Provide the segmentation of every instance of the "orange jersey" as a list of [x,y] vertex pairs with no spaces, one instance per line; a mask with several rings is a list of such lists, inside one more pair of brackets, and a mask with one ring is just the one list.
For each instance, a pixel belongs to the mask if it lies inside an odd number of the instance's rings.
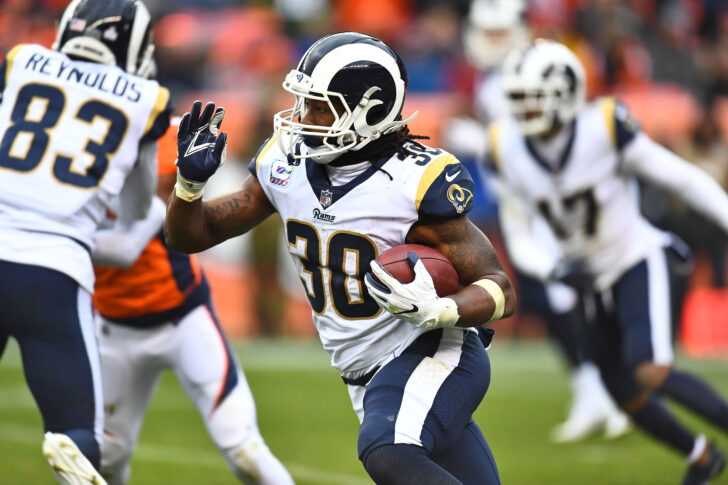
[[[196,257],[169,249],[161,231],[151,240],[135,263],[129,269],[95,266],[96,280],[93,301],[95,307],[101,315],[108,319],[137,326],[149,326],[182,316],[195,307],[209,300],[209,289]],[[157,161],[159,175],[176,173],[175,161],[177,152],[176,135],[178,122],[177,118],[159,141]]]

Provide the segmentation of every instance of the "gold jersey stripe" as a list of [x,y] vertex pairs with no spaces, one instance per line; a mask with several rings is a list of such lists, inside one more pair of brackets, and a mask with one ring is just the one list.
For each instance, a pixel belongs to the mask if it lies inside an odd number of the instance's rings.
[[496,172],[500,172],[499,145],[499,139],[500,125],[496,123],[492,123],[488,128],[489,147],[490,153],[491,158]]
[[417,190],[415,202],[416,202],[416,209],[418,210],[423,199],[428,190],[437,177],[442,173],[447,165],[459,163],[457,159],[452,154],[443,154],[429,163],[420,180]]
[[5,59],[6,64],[5,77],[4,81],[6,87],[7,86],[9,75],[12,69],[13,62],[15,58],[22,48],[28,44],[19,44],[11,49],[8,53]]
[[170,93],[168,89],[159,85],[159,90],[156,102],[151,112],[147,123],[145,128],[144,135],[149,133],[158,115],[167,107],[170,97]]
[[611,96],[600,101],[600,108],[612,143],[615,147],[617,146],[615,118],[616,99]]
[[271,136],[270,140],[266,143],[266,144],[260,151],[255,161],[255,165],[256,175],[258,174],[258,169],[260,160],[263,159],[268,150],[272,147],[275,141],[275,136]]

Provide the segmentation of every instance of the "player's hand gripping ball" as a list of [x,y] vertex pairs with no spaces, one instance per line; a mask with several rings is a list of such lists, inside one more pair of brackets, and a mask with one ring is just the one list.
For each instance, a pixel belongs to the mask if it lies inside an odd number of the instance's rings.
[[365,283],[370,294],[379,305],[396,317],[420,327],[431,328],[454,325],[459,317],[455,301],[445,297],[458,291],[459,283],[456,270],[446,257],[433,249],[425,246],[408,244],[395,247],[383,253],[371,263],[372,272],[365,275]]
[[407,259],[407,253],[412,252],[422,261],[426,270],[432,278],[437,295],[441,297],[450,295],[457,292],[459,288],[459,280],[456,270],[450,261],[442,254],[436,250],[427,246],[416,244],[403,244],[389,249],[380,254],[377,260],[388,273],[402,283],[409,283],[414,280],[415,274],[412,266]]

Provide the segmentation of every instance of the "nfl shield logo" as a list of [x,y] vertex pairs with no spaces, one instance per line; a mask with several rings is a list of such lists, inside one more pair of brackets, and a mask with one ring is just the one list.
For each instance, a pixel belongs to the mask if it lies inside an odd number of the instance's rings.
[[326,208],[330,206],[332,204],[333,200],[333,195],[332,191],[328,190],[322,190],[320,193],[320,202],[322,206],[322,207]]

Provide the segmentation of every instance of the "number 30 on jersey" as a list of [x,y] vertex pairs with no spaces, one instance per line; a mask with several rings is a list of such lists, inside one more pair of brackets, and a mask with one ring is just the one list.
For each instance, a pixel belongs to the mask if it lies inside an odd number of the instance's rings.
[[[370,239],[360,234],[344,231],[333,232],[326,241],[322,241],[318,231],[312,224],[296,220],[290,219],[286,223],[286,230],[291,252],[299,258],[302,268],[300,276],[305,286],[308,298],[314,312],[320,315],[325,312],[327,304],[326,292],[331,295],[331,303],[335,312],[341,317],[352,320],[373,318],[379,314],[381,309],[368,293],[361,280],[364,274],[369,271],[369,263],[378,256],[376,247]],[[324,277],[324,267],[328,269],[329,275],[327,282]],[[322,262],[322,255],[326,256],[326,261]],[[325,292],[325,285],[329,286],[329,291]]]

